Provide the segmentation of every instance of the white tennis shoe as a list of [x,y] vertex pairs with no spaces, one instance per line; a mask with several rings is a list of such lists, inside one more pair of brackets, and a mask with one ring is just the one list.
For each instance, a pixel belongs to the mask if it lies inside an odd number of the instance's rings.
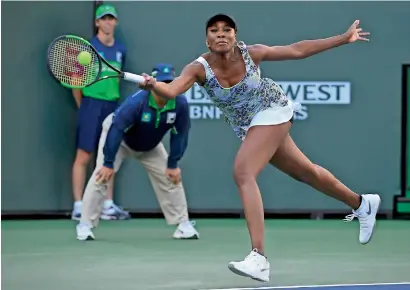
[[255,280],[263,282],[269,282],[270,272],[270,265],[266,257],[257,252],[257,250],[252,250],[250,254],[242,261],[236,262],[230,262],[227,267],[234,273],[238,275],[248,277]]
[[173,238],[176,239],[199,239],[199,235],[198,231],[194,228],[195,224],[195,221],[189,221],[189,220],[179,224],[173,235]]
[[90,240],[94,240],[95,238],[94,233],[93,235],[92,229],[89,225],[81,223],[79,223],[76,227],[77,236],[77,240],[83,241]]
[[366,194],[362,196],[362,201],[360,206],[358,210],[353,210],[353,214],[346,216],[344,220],[346,222],[350,222],[356,217],[358,218],[360,226],[359,241],[362,244],[367,244],[371,239],[373,235],[376,222],[376,216],[378,212],[381,201],[380,195],[375,194]]

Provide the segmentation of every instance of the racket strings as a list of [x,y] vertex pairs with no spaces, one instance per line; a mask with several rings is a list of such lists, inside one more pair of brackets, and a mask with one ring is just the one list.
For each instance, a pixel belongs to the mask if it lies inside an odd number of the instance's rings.
[[[99,61],[98,57],[88,44],[84,43],[81,39],[71,38],[62,38],[64,39],[57,40],[51,48],[49,56],[50,67],[54,76],[63,83],[73,86],[83,87],[93,82],[97,77],[99,70]],[[91,53],[91,62],[87,65],[81,65],[78,61],[78,55],[84,51]]]

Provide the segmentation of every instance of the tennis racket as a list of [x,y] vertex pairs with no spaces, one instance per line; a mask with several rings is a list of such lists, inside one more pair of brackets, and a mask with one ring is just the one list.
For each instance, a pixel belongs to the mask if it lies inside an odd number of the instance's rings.
[[[122,71],[114,67],[107,62],[88,41],[80,37],[73,35],[62,35],[53,40],[48,49],[47,54],[47,62],[48,68],[53,77],[62,85],[69,88],[75,88],[79,89],[87,87],[95,83],[108,78],[119,78],[136,83],[142,83],[146,80],[142,76]],[[83,65],[78,62],[78,55],[82,52],[88,52],[91,56],[91,60],[89,64]],[[101,77],[101,72],[104,64],[117,73],[113,75]]]

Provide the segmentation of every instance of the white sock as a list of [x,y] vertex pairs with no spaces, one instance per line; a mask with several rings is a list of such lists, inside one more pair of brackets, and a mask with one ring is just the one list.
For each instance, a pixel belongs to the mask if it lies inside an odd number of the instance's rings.
[[112,205],[113,207],[114,202],[113,204],[113,200],[105,200],[104,203],[104,209],[109,209]]
[[74,210],[77,211],[81,211],[82,205],[82,201],[77,201],[75,202],[74,203]]

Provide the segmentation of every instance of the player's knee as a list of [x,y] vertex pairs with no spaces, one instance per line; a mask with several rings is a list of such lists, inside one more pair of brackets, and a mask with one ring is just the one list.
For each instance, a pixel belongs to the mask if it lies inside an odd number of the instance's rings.
[[248,169],[244,166],[236,166],[235,165],[233,175],[234,173],[234,179],[237,185],[240,186],[241,186],[247,183],[256,181],[256,176]]

